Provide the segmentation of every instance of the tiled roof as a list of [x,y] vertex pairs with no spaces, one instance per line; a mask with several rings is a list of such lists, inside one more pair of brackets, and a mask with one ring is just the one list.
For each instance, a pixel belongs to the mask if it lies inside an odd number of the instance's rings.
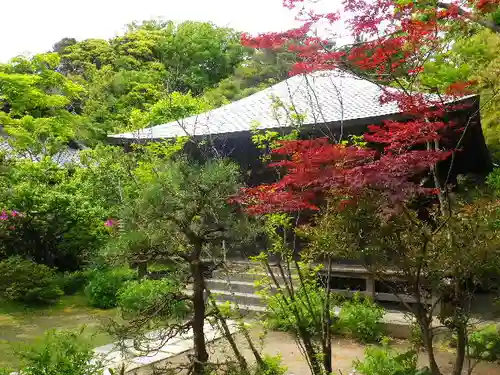
[[[134,132],[110,135],[110,139],[153,139],[172,138],[186,135],[195,136],[221,134],[249,131],[254,124],[258,123],[261,129],[277,128],[291,126],[285,111],[293,105],[297,113],[306,116],[303,125],[309,125],[353,120],[388,115],[400,112],[395,103],[380,104],[379,99],[382,89],[375,84],[346,73],[335,71],[329,71],[303,75],[295,76],[264,90],[235,102],[207,112],[181,120],[151,127]],[[278,109],[272,104],[277,102],[274,98],[279,98],[284,105]]]
[[[69,148],[69,147],[58,153],[52,156],[52,160],[56,163],[62,166],[69,163],[74,163],[79,164],[80,161],[79,156],[79,149]],[[38,155],[33,156],[21,153],[16,154],[6,139],[2,139],[4,140],[0,140],[0,151],[6,153],[8,157],[12,157],[26,159],[30,159],[34,161],[40,161],[41,157]]]

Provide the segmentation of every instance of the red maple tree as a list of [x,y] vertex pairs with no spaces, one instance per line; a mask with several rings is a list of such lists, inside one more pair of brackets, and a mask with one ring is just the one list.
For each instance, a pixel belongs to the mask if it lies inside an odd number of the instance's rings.
[[[415,88],[426,61],[435,53],[444,49],[448,42],[445,36],[447,32],[458,25],[475,22],[498,32],[498,27],[485,16],[498,8],[498,0],[458,1],[449,4],[439,2],[433,6],[415,1],[371,0],[345,0],[343,12],[319,14],[307,8],[306,0],[284,0],[285,7],[298,9],[298,19],[303,21],[302,27],[278,33],[269,33],[256,36],[243,35],[242,40],[245,45],[256,48],[285,48],[296,54],[298,61],[291,71],[291,75],[324,70],[346,70],[379,85],[382,92],[380,103],[395,102],[409,121],[387,121],[381,125],[370,125],[363,138],[371,144],[384,145],[384,149],[348,146],[335,139],[284,141],[273,153],[285,157],[270,166],[286,168],[286,175],[278,182],[245,189],[233,200],[246,206],[249,213],[254,214],[310,209],[317,210],[316,202],[319,195],[332,190],[340,191],[354,199],[365,189],[375,189],[390,204],[396,206],[421,194],[443,194],[446,188],[435,178],[433,187],[423,186],[418,176],[427,171],[435,171],[436,165],[460,149],[460,141],[443,144],[443,136],[455,123],[445,119],[450,111],[462,108],[463,104],[449,104],[469,93],[471,82],[455,82],[447,88],[446,92],[420,93]],[[321,38],[315,30],[317,25],[334,25],[341,20],[341,14],[348,17],[343,20],[350,28],[352,37],[357,40],[365,38],[369,40],[336,48],[331,36]],[[390,82],[390,86],[380,84]],[[468,129],[455,129],[462,132]]]
[[[489,15],[498,12],[499,0],[457,0],[450,3],[409,0],[343,0],[343,11],[319,14],[307,8],[308,0],[284,0],[284,6],[298,9],[298,18],[304,22],[301,27],[281,33],[271,33],[255,36],[243,35],[243,43],[254,48],[284,48],[296,54],[298,61],[291,71],[291,75],[327,70],[347,71],[380,86],[381,92],[380,103],[395,102],[398,106],[405,121],[393,120],[370,126],[364,136],[367,145],[348,144],[337,138],[323,138],[308,140],[283,141],[272,153],[282,158],[269,166],[284,169],[285,173],[277,182],[244,189],[232,200],[242,205],[252,215],[309,210],[318,211],[325,196],[345,197],[339,209],[366,197],[376,197],[380,213],[392,215],[401,212],[408,217],[408,203],[420,196],[433,196],[441,208],[438,229],[443,229],[451,215],[447,184],[455,153],[459,152],[470,121],[462,129],[450,118],[449,113],[463,108],[465,101],[458,101],[470,92],[471,82],[454,82],[442,92],[432,87],[423,87],[420,80],[426,60],[450,47],[448,33],[473,23],[500,33],[500,28]],[[421,329],[428,355],[431,374],[438,375],[442,374],[434,356],[432,340],[433,305],[428,308],[421,295],[426,292],[423,281],[432,270],[424,268],[433,261],[426,263],[427,246],[432,240],[425,223],[416,225],[412,222],[407,231],[421,231],[423,245],[417,249],[418,256],[408,261],[409,267],[400,273],[406,275],[411,294],[419,298],[413,313]],[[458,263],[452,266],[454,290],[450,292],[456,303],[449,314],[449,319],[458,338],[457,352],[453,375],[460,375],[464,366],[467,331],[465,320],[463,279],[476,271],[471,267],[466,276]],[[332,41],[332,37],[316,32],[316,25],[331,26],[342,21],[349,27],[354,43],[338,47]],[[450,165],[443,179],[439,172],[440,163],[448,160]],[[456,246],[446,241],[446,246]]]

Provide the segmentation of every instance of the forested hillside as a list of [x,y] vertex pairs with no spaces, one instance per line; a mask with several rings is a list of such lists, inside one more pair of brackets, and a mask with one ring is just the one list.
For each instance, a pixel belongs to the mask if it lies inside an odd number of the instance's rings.
[[291,61],[290,54],[265,51],[259,52],[241,45],[239,32],[207,23],[193,22],[180,23],[148,21],[138,24],[130,24],[125,34],[109,40],[91,39],[80,41],[68,38],[55,43],[52,51],[29,58],[15,57],[8,63],[0,66],[0,87],[2,108],[0,122],[7,134],[14,136],[16,146],[38,153],[52,154],[69,140],[79,140],[91,145],[104,140],[108,133],[136,129],[188,116],[245,96],[286,78]]

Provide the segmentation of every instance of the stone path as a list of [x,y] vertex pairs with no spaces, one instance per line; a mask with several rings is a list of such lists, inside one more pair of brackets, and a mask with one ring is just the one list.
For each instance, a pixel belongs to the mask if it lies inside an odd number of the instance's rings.
[[[121,346],[118,342],[95,348],[96,360],[103,361],[105,368],[104,375],[111,375],[110,369],[119,371],[124,365],[126,373],[127,372],[165,360],[190,350],[193,348],[193,334],[191,330],[181,336],[172,338],[164,344],[161,339],[161,331],[152,331],[147,334],[148,340],[147,345],[141,344],[140,350],[134,349],[134,344],[132,339],[124,341]],[[205,337],[208,343],[222,337],[222,334],[218,328],[213,326],[209,322],[205,322]],[[233,321],[227,321],[228,327],[232,334],[237,331],[237,324]]]

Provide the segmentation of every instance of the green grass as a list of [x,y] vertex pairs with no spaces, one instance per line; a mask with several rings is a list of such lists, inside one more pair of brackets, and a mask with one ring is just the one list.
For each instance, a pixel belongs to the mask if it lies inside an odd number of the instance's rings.
[[15,367],[19,364],[13,350],[23,344],[33,343],[48,330],[55,329],[78,329],[85,325],[84,335],[90,338],[94,346],[104,345],[114,341],[109,335],[102,330],[101,323],[108,318],[115,318],[118,310],[102,310],[89,307],[84,296],[80,294],[72,296],[64,296],[55,305],[44,307],[30,308],[0,300],[0,367]]

